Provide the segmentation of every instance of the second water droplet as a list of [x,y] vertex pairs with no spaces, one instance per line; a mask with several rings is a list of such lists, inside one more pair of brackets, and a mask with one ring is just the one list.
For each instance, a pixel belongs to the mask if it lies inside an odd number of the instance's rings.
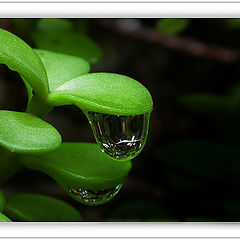
[[120,184],[115,187],[111,189],[99,190],[98,191],[94,190],[88,190],[80,188],[68,187],[69,192],[79,198],[80,198],[80,200],[87,204],[91,205],[98,204],[103,204],[112,199],[120,190],[122,186],[122,184]]
[[148,130],[150,114],[151,113],[147,113],[139,115],[126,116],[112,115],[100,113],[92,112],[84,112],[88,118],[92,128],[95,137],[97,142],[101,148],[103,152],[116,159],[121,160],[127,160],[134,157],[139,154],[143,147],[146,141]]

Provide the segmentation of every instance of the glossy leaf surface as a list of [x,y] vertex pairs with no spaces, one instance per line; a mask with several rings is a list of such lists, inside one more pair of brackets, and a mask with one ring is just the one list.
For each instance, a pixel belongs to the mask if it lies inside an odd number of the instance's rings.
[[12,222],[9,218],[2,213],[0,211],[0,222]]
[[81,58],[73,56],[62,54],[51,52],[52,51],[40,50],[36,49],[35,51],[38,55],[42,61],[47,73],[50,92],[66,82],[80,75],[88,73],[90,69],[90,67],[89,63],[85,60]]
[[4,148],[8,149],[12,152],[20,153],[33,152],[42,152],[49,151],[58,147],[61,143],[61,137],[57,130],[54,127],[40,119],[30,114],[26,113],[8,111],[0,110],[0,119],[1,123],[0,128],[0,145]]
[[0,212],[2,212],[5,206],[5,197],[2,191],[0,189]]
[[48,82],[46,73],[42,63],[40,59],[37,54],[33,50],[33,49],[22,40],[13,34],[0,28],[0,63],[7,65],[10,69],[19,73],[28,83],[37,95],[41,97],[46,97],[48,93]]
[[6,196],[6,205],[4,213],[12,219],[19,221],[40,222],[69,222],[82,221],[82,218],[79,212],[73,207],[67,203],[61,200],[43,195],[26,193],[20,194],[14,194]]
[[83,110],[115,115],[137,115],[149,112],[153,109],[153,104],[151,96],[148,90],[141,84],[131,78],[122,75],[110,73],[90,73],[76,78],[62,85],[50,93],[49,98],[49,102],[53,105],[59,106],[62,105],[75,105]]
[[66,23],[67,20],[64,20],[64,24],[61,24],[64,19],[40,19],[38,23],[37,28],[33,36],[37,48],[75,56],[80,57],[86,60],[92,64],[96,63],[102,57],[102,52],[99,46],[92,40],[86,36],[80,33],[71,30],[70,24]]
[[87,143],[63,143],[60,148],[44,154],[32,155],[27,155],[21,156],[20,160],[24,166],[36,170],[43,172],[50,176],[72,197],[78,201],[81,200],[68,190],[71,187],[79,189],[94,190],[101,190],[110,189],[115,187],[123,182],[131,168],[131,162],[119,162],[112,159],[102,152],[99,148],[97,144]]

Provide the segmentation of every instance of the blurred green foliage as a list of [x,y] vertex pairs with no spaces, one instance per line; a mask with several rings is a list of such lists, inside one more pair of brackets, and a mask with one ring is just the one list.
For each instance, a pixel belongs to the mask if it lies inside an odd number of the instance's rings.
[[167,18],[163,19],[158,19],[156,22],[156,26],[155,26],[158,31],[164,34],[169,35],[179,35],[186,30],[186,29],[190,23],[190,19],[178,18]]
[[60,200],[50,197],[37,194],[22,193],[20,194],[16,194],[6,195],[6,207],[5,205],[4,213],[12,219],[16,221],[42,222],[46,221],[49,222],[69,222],[82,221],[82,217],[76,209],[70,205]]

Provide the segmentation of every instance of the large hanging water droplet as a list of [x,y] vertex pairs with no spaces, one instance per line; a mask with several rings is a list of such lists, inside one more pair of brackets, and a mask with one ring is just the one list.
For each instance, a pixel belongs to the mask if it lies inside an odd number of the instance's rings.
[[96,140],[103,152],[116,159],[121,160],[126,160],[134,157],[139,154],[143,147],[146,141],[148,130],[149,123],[150,113],[146,113],[141,115],[123,116],[106,114],[93,112],[84,112],[88,118],[90,123]]
[[122,186],[122,184],[120,184],[115,187],[110,189],[100,190],[96,191],[92,190],[86,190],[81,188],[69,187],[68,188],[68,189],[70,193],[75,195],[75,197],[77,197],[82,201],[87,204],[91,205],[92,204],[101,204],[105,203],[114,197],[120,190]]

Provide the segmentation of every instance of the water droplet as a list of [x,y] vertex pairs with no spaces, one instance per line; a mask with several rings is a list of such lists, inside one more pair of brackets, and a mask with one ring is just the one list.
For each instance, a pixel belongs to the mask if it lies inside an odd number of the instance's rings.
[[68,189],[70,193],[75,195],[75,197],[77,197],[82,201],[87,204],[98,204],[98,203],[102,204],[108,201],[114,197],[120,190],[122,186],[122,184],[120,184],[115,187],[110,189],[100,190],[88,190],[80,188],[70,187],[68,187]]
[[101,113],[91,112],[85,112],[86,116],[87,116],[90,123],[96,140],[103,152],[116,159],[121,160],[126,160],[134,157],[140,153],[146,141],[148,130],[149,123],[150,113],[144,113],[146,114],[128,116],[110,115]]

